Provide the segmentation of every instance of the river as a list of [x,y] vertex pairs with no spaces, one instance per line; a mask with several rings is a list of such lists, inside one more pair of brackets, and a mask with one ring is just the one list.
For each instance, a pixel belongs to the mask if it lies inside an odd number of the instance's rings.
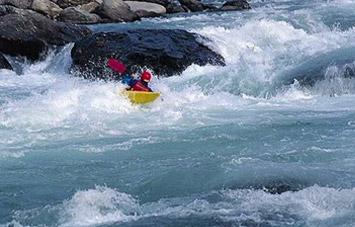
[[[91,27],[95,32],[139,28],[181,28],[208,37],[203,42],[225,58],[226,66],[191,66],[180,76],[153,79],[152,89],[162,91],[162,99],[148,106],[136,106],[117,94],[122,85],[113,82],[91,81],[73,77],[68,73],[71,62],[70,51],[73,45],[68,45],[58,52],[53,52],[43,61],[33,64],[10,59],[19,74],[5,70],[0,70],[0,226],[246,226],[355,226],[355,80],[350,76],[355,74],[355,51],[352,59],[342,60],[346,52],[355,48],[355,0],[277,0],[271,1],[253,0],[251,11],[176,15],[165,18],[153,18],[134,23],[97,25]],[[312,58],[323,69],[316,72],[323,78],[311,86],[303,86],[297,79],[288,84],[290,72],[313,72]]]

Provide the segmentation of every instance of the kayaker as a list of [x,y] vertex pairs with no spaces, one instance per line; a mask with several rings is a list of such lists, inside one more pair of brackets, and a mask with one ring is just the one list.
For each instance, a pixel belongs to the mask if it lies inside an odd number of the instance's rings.
[[127,90],[138,91],[152,92],[152,90],[148,85],[152,77],[151,73],[147,70],[143,71],[139,80],[135,80],[135,74],[140,70],[135,66],[131,66],[128,70],[126,67],[120,60],[114,58],[110,58],[108,61],[107,65],[122,78],[121,82],[126,85],[128,86]]
[[152,90],[149,86],[148,84],[151,80],[152,76],[150,72],[148,71],[143,71],[139,80],[133,80],[132,84],[128,86],[130,86],[131,87],[126,90],[139,91],[152,92]]

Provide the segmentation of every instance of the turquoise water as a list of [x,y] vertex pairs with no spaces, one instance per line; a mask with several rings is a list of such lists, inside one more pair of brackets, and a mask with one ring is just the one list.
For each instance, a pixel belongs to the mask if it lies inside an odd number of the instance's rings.
[[[350,0],[326,1],[253,1],[254,10],[246,12],[236,12],[186,15],[147,20],[132,24],[110,24],[91,27],[97,31],[112,31],[130,28],[183,28],[207,37],[206,44],[225,57],[227,67],[191,66],[180,76],[154,80],[152,87],[162,92],[163,99],[144,107],[131,105],[129,101],[117,94],[121,85],[115,83],[93,82],[71,77],[68,73],[72,44],[34,64],[21,63],[15,59],[10,59],[21,75],[5,70],[0,71],[0,226],[354,226],[355,198],[355,82],[348,76],[355,67],[355,58],[343,60],[355,46],[355,2]],[[290,72],[313,72],[312,59],[318,59],[325,69],[319,72],[323,79],[311,87],[301,86],[296,80],[291,84],[283,83],[290,78]]]

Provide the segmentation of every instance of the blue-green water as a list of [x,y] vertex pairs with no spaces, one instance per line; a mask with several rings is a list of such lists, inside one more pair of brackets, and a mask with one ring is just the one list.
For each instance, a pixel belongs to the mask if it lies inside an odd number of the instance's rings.
[[[20,71],[20,75],[4,70],[0,71],[0,226],[355,226],[355,81],[348,77],[355,69],[355,57],[344,63],[343,58],[355,45],[355,0],[323,1],[279,1],[253,1],[253,11],[239,12],[181,15],[165,18],[145,20],[135,24],[113,24],[93,26],[96,31],[111,31],[129,28],[183,28],[205,36],[210,40],[205,43],[224,56],[227,63],[227,67],[191,66],[180,76],[154,80],[153,87],[162,92],[163,99],[146,107],[135,106],[117,93],[121,85],[113,83],[93,82],[71,77],[68,73],[71,45],[66,46],[60,53],[52,53],[45,61],[30,65],[11,59]],[[315,67],[308,62],[319,62],[325,70],[318,72],[325,79],[316,83],[313,87],[301,87],[296,80],[292,85],[279,86],[291,77],[290,72],[311,72]],[[273,194],[274,190],[287,191],[281,194]]]

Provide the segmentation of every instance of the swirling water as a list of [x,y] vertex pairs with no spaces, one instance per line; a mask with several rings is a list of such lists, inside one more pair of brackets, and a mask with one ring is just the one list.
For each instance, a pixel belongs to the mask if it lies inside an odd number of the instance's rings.
[[[116,83],[93,82],[71,77],[68,73],[71,45],[49,55],[45,61],[30,64],[10,58],[20,75],[2,69],[0,74],[0,226],[355,226],[355,81],[351,78],[355,71],[355,0],[322,1],[284,0],[265,1],[255,0],[251,12],[238,12],[195,14],[151,19],[131,24],[110,24],[91,27],[97,31],[112,31],[129,28],[183,28],[208,37],[207,45],[223,55],[227,63],[226,67],[204,66],[191,66],[180,76],[153,80],[153,87],[162,92],[163,99],[144,107],[132,105],[116,91],[122,86]],[[315,75],[319,79],[311,86],[305,86],[293,78]]]

